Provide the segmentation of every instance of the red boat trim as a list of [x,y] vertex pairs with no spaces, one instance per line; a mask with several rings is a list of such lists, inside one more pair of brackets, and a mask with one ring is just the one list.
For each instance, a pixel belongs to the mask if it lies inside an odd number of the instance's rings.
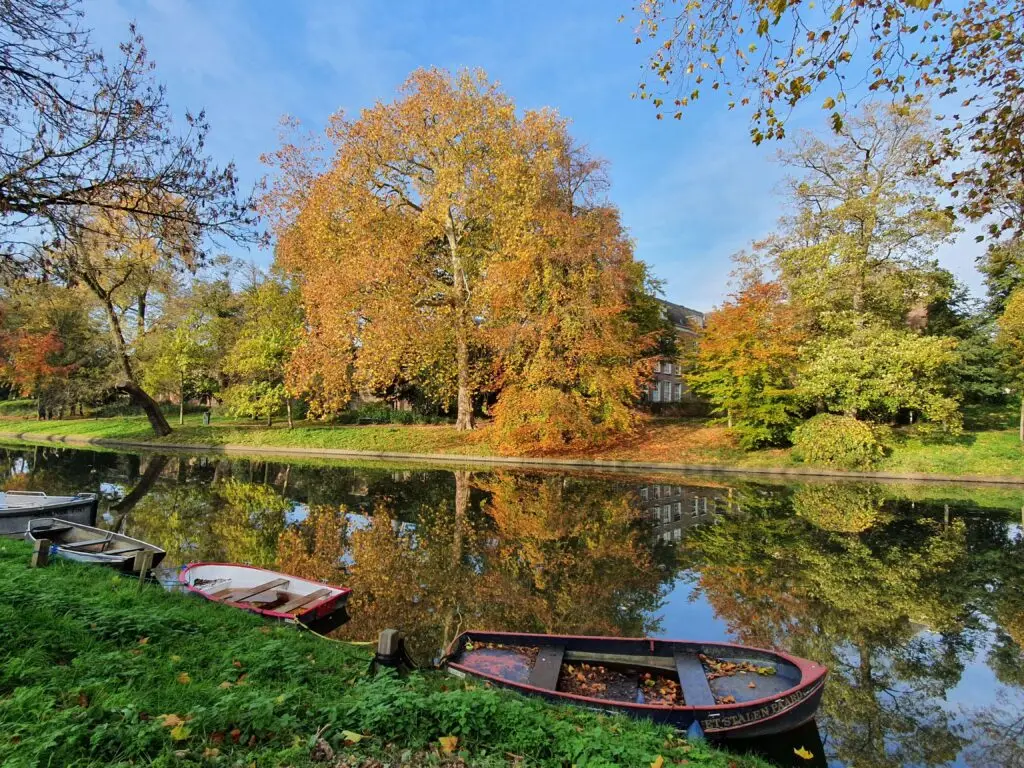
[[[265,616],[287,620],[302,620],[312,613],[316,613],[316,618],[321,618],[332,613],[337,602],[351,594],[351,588],[338,586],[324,583],[323,586],[335,590],[339,590],[338,594],[329,595],[305,607],[301,614],[285,613],[273,610],[247,606],[240,603],[230,604],[229,607],[235,607]],[[222,598],[216,598],[189,584],[186,575],[191,568],[202,566],[218,566],[256,570],[266,573],[280,573],[256,566],[233,563],[211,562],[203,562],[189,563],[181,568],[178,575],[178,580],[187,590],[213,602],[228,603]],[[318,583],[313,580],[287,574],[282,574],[297,579],[313,583]]]
[[[475,677],[485,678],[501,684],[548,696],[552,695],[601,707],[617,706],[626,709],[648,711],[724,712],[766,705],[804,689],[812,689],[822,683],[828,671],[826,667],[783,652],[732,643],[644,638],[631,638],[599,636],[549,635],[543,634],[478,631],[482,634],[506,637],[546,639],[550,643],[551,639],[572,640],[597,640],[647,642],[654,643],[701,645],[711,647],[726,647],[764,652],[779,657],[799,668],[801,675],[801,683],[774,695],[732,704],[718,704],[713,707],[669,706],[612,701],[540,688],[524,683],[518,683],[477,671],[455,662],[449,662],[448,666]],[[472,636],[475,632],[467,630],[454,639],[449,647],[447,656],[452,656],[464,636]],[[775,718],[775,713],[769,719]]]

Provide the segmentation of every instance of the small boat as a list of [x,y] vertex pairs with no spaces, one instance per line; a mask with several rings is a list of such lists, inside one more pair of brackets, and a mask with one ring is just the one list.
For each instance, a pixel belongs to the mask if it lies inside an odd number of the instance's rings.
[[95,524],[98,507],[98,495],[91,493],[81,493],[74,496],[51,496],[39,491],[26,491],[10,490],[0,492],[0,534],[24,534],[29,521],[35,518],[42,517],[60,518],[84,524]]
[[333,586],[253,566],[221,563],[194,563],[181,567],[177,579],[187,589],[205,598],[273,618],[298,621],[304,624],[322,621],[345,608],[351,589]]
[[821,665],[780,652],[730,644],[635,638],[593,637],[469,631],[455,638],[445,657],[449,672],[461,676],[470,676],[525,693],[606,711],[647,718],[688,730],[695,721],[710,738],[747,738],[778,734],[795,728],[814,718],[822,696],[827,669]]
[[137,555],[147,551],[153,554],[151,567],[156,567],[166,555],[164,550],[152,544],[114,532],[58,518],[37,518],[29,522],[25,535],[28,542],[47,538],[51,543],[51,554],[71,560],[112,566],[129,573],[136,570]]

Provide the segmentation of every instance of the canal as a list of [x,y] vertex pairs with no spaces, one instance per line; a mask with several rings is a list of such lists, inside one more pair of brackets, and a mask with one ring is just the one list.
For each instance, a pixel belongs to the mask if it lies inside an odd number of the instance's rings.
[[[99,524],[161,545],[171,565],[198,560],[245,562],[351,586],[351,621],[334,633],[341,638],[368,640],[388,626],[405,630],[416,660],[429,664],[454,635],[468,628],[732,641],[774,647],[826,664],[832,671],[817,722],[784,739],[752,746],[783,766],[1024,766],[1024,490],[1018,488],[818,482],[780,483],[731,477],[595,475],[501,469],[447,471],[408,466],[246,460],[207,455],[160,456],[41,447],[0,449],[4,487],[60,493],[91,491],[102,494]],[[794,754],[797,748],[813,753],[809,761]]]

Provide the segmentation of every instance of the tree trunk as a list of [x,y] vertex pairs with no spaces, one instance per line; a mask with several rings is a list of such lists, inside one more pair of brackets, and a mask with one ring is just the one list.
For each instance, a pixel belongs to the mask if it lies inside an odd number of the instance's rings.
[[1024,443],[1024,393],[1022,393],[1021,400],[1020,412],[1019,431],[1019,441]]
[[116,355],[125,381],[114,388],[129,395],[133,403],[144,411],[155,433],[159,436],[169,435],[172,431],[167,420],[156,402],[136,381],[119,319],[110,298],[102,293],[96,286],[89,284],[93,291],[102,301],[110,326],[110,333],[115,345]]
[[184,376],[182,373],[180,381],[179,402],[179,425],[183,425],[184,421],[185,397],[185,383]]
[[132,381],[127,381],[114,388],[130,396],[132,403],[144,411],[154,432],[159,436],[165,436],[171,434],[172,430],[169,425],[157,402],[140,387]]
[[267,428],[272,427],[273,422],[272,420],[273,416],[271,412],[268,412],[267,421]]
[[294,424],[293,423],[292,404],[291,399],[289,396],[286,400],[286,409],[288,428],[289,430],[293,429]]
[[468,431],[474,429],[470,379],[468,343],[465,330],[460,322],[460,326],[457,330],[457,350],[458,384],[457,409],[456,429],[460,431]]
[[457,343],[456,358],[458,385],[456,430],[468,431],[474,428],[473,417],[469,361],[469,349],[468,334],[469,326],[473,321],[469,309],[469,292],[465,270],[463,264],[453,218],[449,210],[449,223],[447,236],[452,262],[453,285],[456,307],[456,339]]

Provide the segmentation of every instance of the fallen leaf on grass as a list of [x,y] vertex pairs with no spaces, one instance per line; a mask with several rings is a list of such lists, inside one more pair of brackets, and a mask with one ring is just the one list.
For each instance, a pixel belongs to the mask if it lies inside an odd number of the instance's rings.
[[799,748],[794,748],[794,754],[800,757],[805,760],[809,760],[813,758],[813,753],[804,747],[802,746]]
[[185,720],[176,714],[166,714],[158,716],[163,718],[163,727],[172,728],[184,724]]
[[149,643],[150,638],[148,637],[141,637],[138,641],[139,646],[140,645],[145,645]]
[[178,725],[170,730],[171,738],[176,741],[182,741],[187,739],[190,734],[190,729],[184,725]]
[[651,764],[651,768],[662,768],[664,764],[664,759],[662,755],[658,755],[655,760]]
[[203,758],[214,758],[220,755],[220,750],[217,748],[205,748],[202,754]]
[[233,660],[232,665],[237,668],[241,668],[243,666],[241,662],[237,660]]
[[446,736],[439,738],[439,742],[445,754],[452,754],[456,749],[458,742],[458,736]]
[[218,687],[222,689],[226,689],[232,687],[233,685],[234,684],[229,681],[223,681]]
[[89,704],[89,697],[84,693],[79,693],[77,700],[78,705],[83,708],[87,708]]
[[176,663],[182,660],[180,655],[172,654],[169,658],[172,663]]
[[365,738],[362,734],[348,730],[343,730],[342,733],[344,743],[348,745],[353,745],[358,743]]
[[238,728],[231,730],[229,735],[234,743],[238,743],[241,735],[241,731]]
[[224,732],[218,731],[210,734],[209,738],[212,743],[217,744],[223,743],[225,736]]
[[186,672],[181,672],[177,677],[177,682],[183,685],[186,685],[191,683],[190,675]]

